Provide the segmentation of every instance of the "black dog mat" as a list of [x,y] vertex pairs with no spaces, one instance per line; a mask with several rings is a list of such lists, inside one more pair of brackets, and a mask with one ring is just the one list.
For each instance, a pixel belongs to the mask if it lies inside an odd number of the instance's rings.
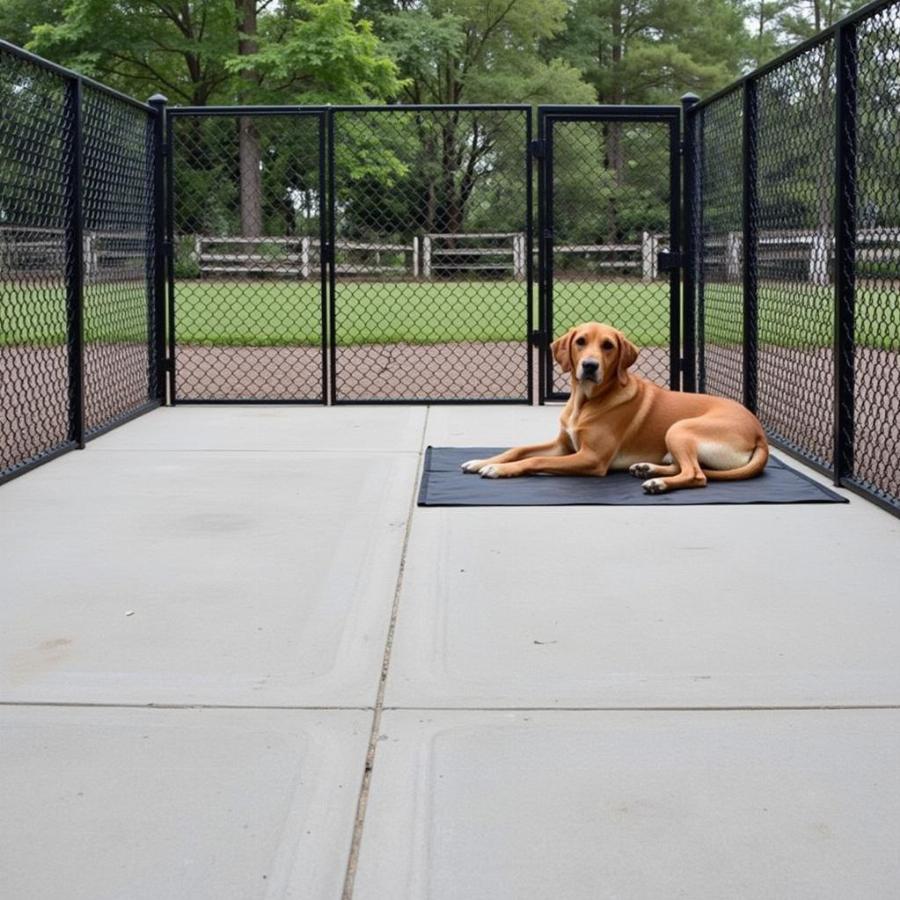
[[501,479],[489,479],[461,472],[460,464],[470,459],[484,459],[500,453],[504,448],[427,447],[418,501],[418,506],[497,506],[640,505],[666,506],[672,505],[832,503],[846,503],[846,499],[771,456],[762,475],[752,479],[730,482],[711,482],[703,489],[682,489],[669,494],[649,495],[643,491],[640,480],[625,472],[615,472],[603,478],[572,476],[538,475]]

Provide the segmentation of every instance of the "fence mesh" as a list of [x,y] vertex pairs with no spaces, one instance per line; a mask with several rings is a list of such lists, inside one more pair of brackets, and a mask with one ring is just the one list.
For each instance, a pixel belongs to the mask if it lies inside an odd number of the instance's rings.
[[292,113],[287,115],[173,115],[173,225],[175,305],[175,387],[177,400],[322,401],[323,397],[322,356],[323,333],[320,229],[323,174],[320,146],[321,115]]
[[336,110],[334,116],[335,289],[332,300],[335,401],[526,400],[529,392],[529,248],[526,109]]
[[0,202],[0,477],[69,443],[69,379],[67,341],[65,214],[66,182],[64,136],[71,132],[72,120],[67,114],[64,81],[55,74],[0,51],[0,183],[3,187]]
[[[553,339],[580,322],[597,320],[609,323],[625,332],[641,349],[634,371],[665,387],[670,383],[670,317],[671,295],[668,272],[658,269],[657,253],[670,248],[670,123],[585,119],[552,122],[552,174],[550,188],[553,238],[552,261],[552,292],[549,313]],[[560,396],[568,393],[570,380],[553,361],[551,392]]]
[[694,117],[694,127],[699,129],[696,142],[699,189],[701,193],[699,227],[698,309],[697,313],[699,390],[743,400],[743,340],[742,133],[742,93],[735,90]]
[[0,479],[4,479],[155,403],[158,395],[154,295],[153,119],[146,109],[71,74],[62,73],[11,47],[0,47],[0,241]]
[[757,83],[758,108],[756,209],[751,210],[757,229],[758,351],[758,412],[761,422],[778,438],[827,468],[833,464],[834,378],[833,322],[834,318],[833,257],[835,182],[834,145],[835,53],[832,39],[811,49],[760,78]]
[[900,4],[895,3],[860,23],[857,33],[858,86],[856,123],[857,141],[857,223],[855,335],[854,358],[855,405],[854,478],[861,484],[900,507],[900,188],[900,145],[896,136],[900,133]]
[[155,352],[153,287],[154,273],[153,145],[152,121],[144,111],[86,85],[83,96],[84,163],[83,186],[84,256],[84,332],[85,429],[89,435],[144,406],[157,395],[157,369]]

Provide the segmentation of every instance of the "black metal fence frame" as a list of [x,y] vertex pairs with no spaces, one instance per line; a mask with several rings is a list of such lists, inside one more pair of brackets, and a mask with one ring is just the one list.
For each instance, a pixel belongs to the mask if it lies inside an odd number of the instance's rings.
[[0,474],[0,485],[74,449],[84,449],[86,442],[165,403],[165,391],[162,316],[164,306],[162,267],[155,266],[148,312],[150,323],[150,369],[148,373],[148,402],[89,430],[85,426],[84,211],[83,207],[84,151],[83,96],[85,86],[146,114],[153,131],[153,183],[155,200],[152,259],[157,263],[162,257],[162,219],[160,215],[163,185],[162,111],[158,102],[144,103],[79,73],[44,59],[4,40],[0,40],[0,52],[57,76],[64,82],[66,113],[73,125],[64,145],[65,215],[65,288],[67,313],[68,429],[67,439],[58,446],[41,451]]
[[696,342],[696,356],[699,367],[699,390],[704,390],[703,296],[698,284],[703,263],[702,241],[698,241],[698,211],[703,189],[695,143],[703,143],[699,125],[703,111],[737,91],[742,94],[742,196],[743,391],[743,402],[753,413],[757,411],[758,369],[758,233],[752,210],[756,207],[758,140],[758,81],[822,45],[835,42],[834,178],[836,187],[833,222],[835,257],[833,321],[834,347],[834,372],[833,468],[822,464],[812,453],[776,435],[769,438],[776,447],[832,479],[835,485],[849,489],[900,517],[900,498],[887,498],[854,477],[854,318],[856,296],[857,120],[856,116],[858,79],[856,47],[857,25],[893,5],[897,0],[876,0],[700,102],[692,94],[684,97],[685,139],[684,153],[685,265],[683,290],[686,330]]

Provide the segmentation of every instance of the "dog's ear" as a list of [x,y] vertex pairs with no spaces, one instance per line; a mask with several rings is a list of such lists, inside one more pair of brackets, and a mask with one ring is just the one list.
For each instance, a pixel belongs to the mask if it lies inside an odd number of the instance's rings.
[[638,356],[639,350],[633,343],[620,333],[619,338],[619,350],[617,366],[617,374],[620,384],[624,386],[627,382],[627,371],[635,362]]
[[551,344],[551,349],[554,358],[559,365],[563,373],[568,373],[572,371],[571,343],[576,329],[572,328]]

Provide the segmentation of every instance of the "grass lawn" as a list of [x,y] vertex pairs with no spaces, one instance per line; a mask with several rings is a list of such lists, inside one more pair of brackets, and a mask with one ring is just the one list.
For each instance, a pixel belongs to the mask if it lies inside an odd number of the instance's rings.
[[[467,341],[519,341],[525,337],[526,285],[519,281],[382,283],[338,281],[336,321],[338,344],[379,343],[433,343]],[[318,345],[321,339],[319,283],[276,281],[247,282],[179,280],[176,291],[178,343],[214,346],[257,346]],[[559,280],[555,287],[554,332],[588,318],[598,318],[622,328],[638,345],[663,346],[668,343],[668,286],[664,283]],[[797,289],[762,284],[760,288],[760,341],[766,343],[797,347],[825,347],[832,343],[832,288],[804,285]],[[61,343],[65,334],[63,288],[0,284],[0,345]],[[86,338],[90,341],[146,341],[146,322],[142,313],[143,283],[133,282],[121,285],[107,284],[86,290]],[[900,349],[900,292],[868,289],[861,281],[857,305],[857,339],[862,344],[883,349]],[[707,284],[707,339],[719,343],[741,343],[740,285]]]
[[[375,283],[347,281],[337,284],[335,320],[339,345],[406,342],[420,344],[469,341],[520,341],[526,336],[526,285],[522,282],[469,282]],[[317,286],[307,283],[266,282],[232,283],[195,281],[177,285],[177,338],[180,343],[223,345],[275,345],[318,342],[320,300]],[[562,328],[582,320],[587,309],[611,322],[631,323],[635,339],[642,344],[666,344],[668,291],[664,284],[641,285],[641,298],[635,297],[632,284],[623,291],[621,284],[610,282],[579,282],[577,292],[560,297],[555,323]]]

